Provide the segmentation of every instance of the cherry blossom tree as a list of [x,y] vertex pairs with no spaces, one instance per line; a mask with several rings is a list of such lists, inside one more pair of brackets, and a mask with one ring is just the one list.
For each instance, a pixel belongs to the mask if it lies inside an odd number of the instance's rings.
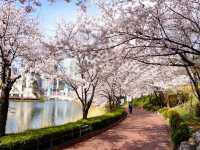
[[[69,24],[64,23],[60,24],[58,28],[57,35],[55,38],[57,42],[53,44],[48,44],[51,46],[47,46],[53,58],[58,64],[56,68],[57,69],[56,76],[64,81],[72,88],[75,93],[77,98],[81,103],[82,105],[83,119],[87,119],[88,113],[89,110],[94,98],[96,90],[100,83],[100,77],[102,73],[103,62],[101,61],[104,59],[100,59],[95,55],[97,55],[93,50],[96,46],[97,35],[96,37],[97,32],[92,24],[93,20],[89,18],[81,16],[83,18],[78,18],[78,22]],[[74,62],[75,70],[75,74],[70,73],[66,71],[67,69],[65,65],[65,61],[70,58]]]
[[[24,7],[26,12],[30,12],[29,13],[33,11],[35,7],[36,8],[42,6],[43,2],[42,0],[3,0],[3,1],[11,3],[15,3],[14,2],[18,4],[20,4]],[[79,6],[83,9],[86,9],[85,2],[86,4],[86,0],[63,0],[65,2],[70,3],[72,1],[78,6]],[[53,3],[59,0],[48,0],[49,3]]]
[[[110,110],[113,110],[116,106],[120,100],[120,98],[127,96],[135,97],[139,97],[142,95],[156,94],[157,96],[162,97],[162,102],[164,103],[165,102],[164,95],[163,91],[170,87],[175,86],[181,83],[181,84],[188,83],[189,79],[187,78],[186,74],[182,68],[177,67],[159,66],[146,64],[136,61],[132,61],[120,59],[119,60],[119,56],[117,60],[118,61],[112,62],[111,61],[107,68],[104,67],[104,71],[107,71],[108,76],[105,76],[103,81],[103,85],[101,88],[101,95],[107,98]],[[116,62],[116,64],[120,61],[122,62],[118,65],[114,65]],[[184,78],[179,78],[177,77],[182,77],[180,76],[184,76]]]
[[78,66],[77,67],[77,75],[75,76],[71,76],[67,73],[65,72],[63,66],[61,72],[61,73],[59,77],[68,85],[71,87],[76,94],[77,97],[80,102],[81,102],[82,106],[83,119],[87,119],[88,113],[89,110],[94,98],[96,89],[97,89],[99,82],[99,72],[100,70],[95,69],[90,66],[92,64],[87,64],[89,63],[87,59],[87,58],[80,56],[82,57],[79,57],[75,56],[74,59],[76,59],[76,63],[74,65]]
[[36,61],[38,57],[39,52],[36,48],[37,44],[36,44],[39,39],[39,33],[37,27],[37,23],[32,19],[28,15],[24,10],[18,9],[14,7],[11,3],[6,3],[2,2],[4,3],[0,3],[0,68],[1,84],[0,107],[0,136],[5,135],[5,130],[8,110],[9,102],[9,94],[16,80],[20,78],[22,73],[26,72]]
[[[161,88],[165,87],[169,81],[175,77],[176,73],[179,69],[175,68],[155,66],[151,64],[146,64],[137,60],[128,58],[127,52],[129,51],[127,44],[123,44],[119,43],[122,39],[121,38],[109,37],[113,31],[114,35],[113,25],[109,25],[103,22],[101,22],[102,20],[98,18],[97,20],[88,18],[81,15],[77,22],[70,24],[60,24],[56,39],[59,39],[55,46],[53,54],[56,54],[56,58],[60,59],[61,56],[65,58],[69,56],[73,58],[78,62],[77,65],[80,70],[88,70],[92,71],[96,73],[98,69],[98,80],[101,84],[101,86],[96,87],[94,95],[100,93],[100,95],[106,97],[108,100],[111,111],[114,106],[118,103],[120,98],[126,95],[140,95],[144,93],[151,93],[155,86]],[[76,82],[78,78],[72,79],[64,70],[62,73],[66,82],[75,90],[78,98],[81,102],[82,100],[80,95],[84,95],[83,90],[78,91],[79,88],[84,89],[85,85],[90,85],[90,84],[77,84],[81,81]],[[90,76],[86,75],[81,75],[83,71],[79,71],[79,79],[84,79],[81,77]],[[92,80],[86,81],[90,83]]]
[[[137,95],[145,93],[150,93],[155,86],[160,88],[165,87],[170,83],[171,79],[175,77],[179,69],[175,67],[171,68],[168,66],[179,66],[184,67],[184,65],[174,64],[170,63],[169,58],[164,58],[163,60],[159,57],[154,58],[152,55],[157,53],[151,53],[153,46],[145,46],[146,42],[143,38],[138,38],[138,35],[142,35],[135,29],[139,26],[132,21],[127,20],[132,18],[134,14],[144,7],[140,3],[129,10],[131,14],[124,17],[123,15],[127,13],[127,5],[124,9],[124,3],[119,3],[115,1],[114,5],[112,7],[108,7],[106,3],[98,3],[103,11],[103,15],[102,18],[89,18],[83,15],[79,17],[77,22],[70,24],[62,23],[58,26],[58,30],[56,38],[57,42],[51,45],[54,46],[47,46],[57,64],[59,64],[56,68],[57,77],[63,79],[75,92],[77,97],[82,104],[83,112],[83,118],[87,118],[87,114],[95,95],[99,92],[108,99],[110,103],[116,103],[120,97],[131,93],[131,95]],[[63,62],[68,58],[73,58],[77,67],[77,71],[75,76],[70,75],[66,70]],[[143,58],[143,56],[147,56],[150,55],[153,62],[146,62],[148,57]],[[161,67],[161,65],[155,61],[163,61],[165,67]],[[137,8],[137,11],[132,14],[133,8]],[[134,21],[140,21],[138,16],[138,19],[134,19]],[[155,5],[151,5],[147,7],[150,8]],[[136,37],[131,34],[135,32]],[[128,3],[128,6],[133,6]],[[144,18],[143,22],[147,21]]]
[[104,67],[104,75],[102,78],[102,86],[101,86],[99,91],[101,96],[106,98],[108,102],[109,110],[111,111],[115,110],[116,106],[117,107],[119,103],[120,105],[120,100],[121,98],[125,98],[125,93],[122,87],[123,82],[127,76],[127,73],[125,77],[124,74],[126,73],[122,71],[124,71],[123,68],[119,62],[120,61],[119,59],[117,63],[115,60],[111,60],[113,61],[108,61],[106,65]]
[[197,1],[188,1],[184,0],[178,1],[163,0],[163,1],[158,0],[154,1],[153,0],[141,1],[137,0],[131,1],[121,1],[114,0],[106,2],[98,1],[97,3],[101,10],[103,15],[104,21],[108,30],[105,38],[108,38],[113,41],[109,46],[102,48],[107,49],[112,48],[123,45],[124,49],[124,55],[126,59],[136,60],[143,63],[164,66],[171,66],[184,67],[193,85],[199,99],[200,99],[200,91],[198,87],[199,77],[199,7],[200,3]]

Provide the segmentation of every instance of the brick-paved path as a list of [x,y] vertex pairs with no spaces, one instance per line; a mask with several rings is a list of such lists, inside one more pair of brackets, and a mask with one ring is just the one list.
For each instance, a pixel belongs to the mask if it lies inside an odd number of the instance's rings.
[[118,150],[168,150],[170,146],[168,128],[165,123],[164,119],[160,116],[159,115],[148,112],[141,110],[137,109],[133,111],[133,114],[127,116],[129,117],[123,121],[116,126],[100,134],[85,141],[79,143],[67,148],[60,148],[63,150]]

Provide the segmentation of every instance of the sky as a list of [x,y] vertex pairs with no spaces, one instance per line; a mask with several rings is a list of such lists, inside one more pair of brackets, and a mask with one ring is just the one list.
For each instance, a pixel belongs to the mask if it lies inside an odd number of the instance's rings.
[[[46,0],[42,0],[42,6],[35,9],[35,10],[33,14],[38,17],[39,22],[41,29],[41,30],[47,37],[49,36],[53,36],[55,35],[55,31],[57,24],[61,20],[63,19],[68,22],[75,20],[77,13],[78,6],[74,3],[67,3],[63,0],[58,0],[54,3],[52,4],[50,3]],[[87,4],[87,11],[89,15],[93,15],[94,16],[99,14],[98,9],[95,5],[90,3],[91,4]]]

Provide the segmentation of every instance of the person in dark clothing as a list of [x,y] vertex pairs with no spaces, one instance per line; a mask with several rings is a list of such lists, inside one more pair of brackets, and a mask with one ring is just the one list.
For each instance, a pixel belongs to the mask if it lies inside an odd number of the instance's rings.
[[128,106],[129,112],[130,115],[132,112],[132,110],[133,108],[131,103],[130,102]]

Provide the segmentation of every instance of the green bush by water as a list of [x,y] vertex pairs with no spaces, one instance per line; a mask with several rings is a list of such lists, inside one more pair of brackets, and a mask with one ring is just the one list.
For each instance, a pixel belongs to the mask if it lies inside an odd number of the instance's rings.
[[42,103],[43,102],[46,100],[46,97],[44,96],[40,96],[39,99]]
[[64,142],[68,142],[73,139],[76,138],[80,137],[80,130],[81,126],[86,125],[90,126],[88,132],[91,132],[108,126],[117,121],[126,115],[126,113],[124,109],[120,108],[115,111],[116,112],[108,113],[107,113],[101,116],[90,118],[87,120],[80,120],[76,122],[68,123],[67,124],[58,126],[39,129],[34,130],[30,130],[23,133],[13,134],[7,135],[3,137],[0,137],[0,150],[30,150],[43,149],[47,149],[53,146],[60,144]]

